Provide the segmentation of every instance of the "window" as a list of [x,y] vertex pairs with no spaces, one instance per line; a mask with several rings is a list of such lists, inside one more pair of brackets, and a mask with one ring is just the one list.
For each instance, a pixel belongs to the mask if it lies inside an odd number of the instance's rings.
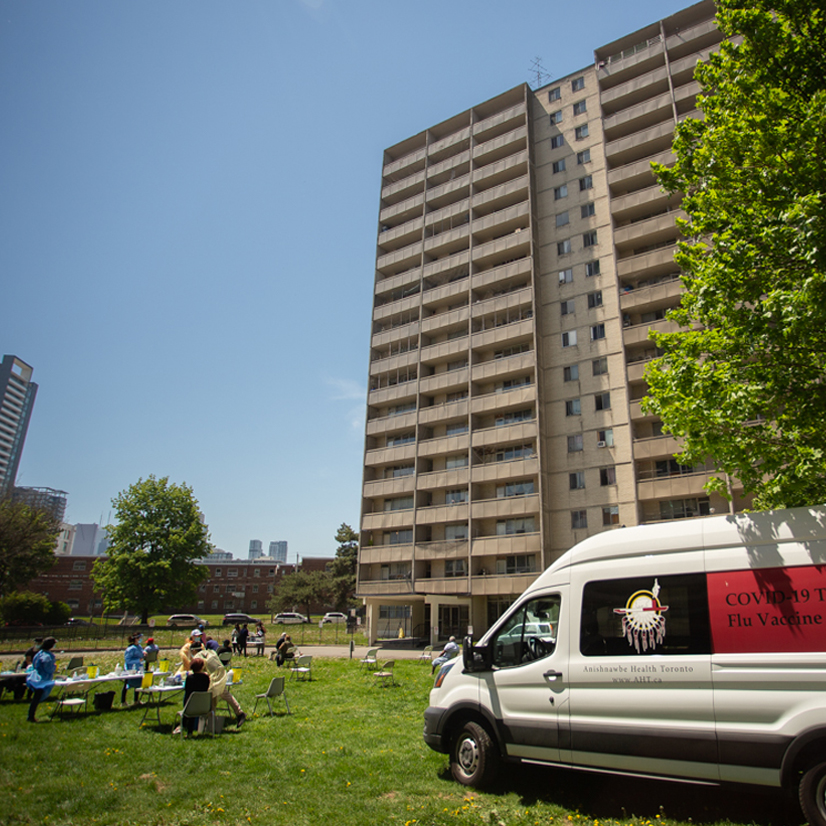
[[222,569],[220,568],[216,568],[214,572],[214,575],[216,578],[221,577],[222,571]]
[[227,572],[227,577],[230,578],[237,578],[238,576],[238,570],[236,569],[228,569]]
[[450,372],[466,368],[468,363],[466,359],[456,361],[447,363],[447,372]]
[[534,417],[532,409],[527,409],[525,410],[517,411],[501,414],[495,419],[495,425],[496,427],[529,421],[532,421]]
[[568,189],[567,185],[562,185],[554,189],[554,199],[559,200],[568,196]]
[[489,645],[489,650],[493,651],[492,664],[497,668],[518,667],[530,662],[543,659],[554,652],[560,609],[560,599],[558,595],[551,595],[531,600],[520,606],[506,619]]
[[561,309],[561,315],[566,315],[574,313],[574,302],[571,298],[571,300],[562,301],[560,305]]
[[446,430],[446,435],[448,436],[459,435],[468,432],[468,426],[467,422],[460,422],[447,425]]
[[572,92],[576,92],[584,89],[585,84],[584,75],[576,78],[571,81],[571,88]]
[[557,110],[550,113],[550,121],[551,125],[560,123],[563,119],[563,115],[561,110]]
[[566,417],[572,416],[576,416],[581,415],[581,408],[580,399],[572,399],[565,402]]
[[455,456],[450,456],[446,458],[445,465],[446,469],[451,469],[464,467],[468,467],[468,456],[465,454]]
[[85,571],[86,567],[86,563],[85,560],[75,560],[73,563],[73,571]]
[[567,211],[556,215],[556,227],[561,227],[566,225],[570,223],[569,214]]
[[387,437],[386,446],[389,447],[399,446],[415,442],[415,432],[407,432],[409,433],[399,434]]
[[557,242],[557,251],[558,255],[570,254],[571,250],[571,243],[570,239],[565,239],[567,240]]
[[601,291],[595,291],[587,295],[588,305],[588,309],[593,309],[602,306],[603,300]]
[[496,535],[500,536],[507,535],[514,535],[535,532],[535,521],[534,517],[527,517],[504,520],[499,520],[496,524]]
[[511,461],[518,459],[523,459],[532,458],[536,455],[532,443],[526,445],[514,446],[498,450],[495,454],[495,462]]
[[555,87],[549,91],[548,96],[549,102],[553,102],[553,101],[561,99],[561,87]]
[[697,498],[660,501],[660,518],[664,520],[686,518],[690,518],[703,515],[710,515],[709,502],[708,498],[699,499]]
[[590,335],[592,341],[600,340],[605,338],[605,325],[602,323],[595,325],[591,326]]
[[600,262],[597,260],[586,264],[586,276],[589,277],[595,276],[600,274]]
[[533,480],[508,483],[504,485],[497,486],[496,493],[497,498],[507,498],[521,496],[531,495],[535,493],[535,486]]
[[73,591],[78,591],[82,590],[83,585],[82,580],[70,580],[69,587],[68,585],[68,590]]
[[577,471],[569,474],[569,489],[573,490],[585,488],[585,476],[584,471]]
[[600,468],[600,486],[609,486],[616,485],[616,473],[614,465],[609,467]]
[[585,163],[590,162],[591,156],[590,149],[588,149],[578,152],[576,157],[577,161],[577,165],[581,165]]
[[565,171],[566,167],[564,158],[553,162],[552,169],[553,173],[559,173]]
[[516,555],[496,559],[496,574],[510,574],[531,573],[536,571],[536,557],[532,554]]
[[468,491],[465,489],[455,489],[446,491],[445,496],[445,504],[456,504],[463,503],[468,501]]
[[584,124],[575,128],[575,140],[581,140],[585,138],[589,135],[589,129],[588,124]]
[[395,466],[389,469],[389,478],[398,478],[413,475],[414,473],[414,465]]
[[413,540],[413,533],[412,529],[405,529],[407,530],[387,531],[384,534],[384,544],[387,545],[411,544]]
[[583,234],[583,246],[586,248],[593,246],[597,244],[597,230],[592,230]]
[[253,571],[253,577],[256,578],[260,578],[260,573],[261,573],[259,568],[254,568]]
[[[684,575],[658,575],[654,601],[650,597],[654,583],[652,577],[639,577],[588,582],[583,589],[580,652],[589,657],[694,655],[711,653],[709,615],[706,580],[704,573]],[[637,594],[645,595],[649,608],[655,600],[659,605],[668,607],[667,613],[655,610],[648,614],[647,632],[640,632],[635,629],[628,614],[616,612],[617,606],[624,607]]]
[[582,529],[587,528],[587,510],[576,510],[571,512],[571,525],[572,529]]
[[406,497],[401,497],[385,499],[384,504],[384,511],[395,511],[412,509],[414,505],[413,496],[404,496]]
[[213,593],[220,593],[220,586],[216,584],[213,587]]
[[500,387],[497,387],[497,392],[506,392],[510,390],[530,385],[532,383],[530,375],[518,378],[506,380],[503,381]]
[[613,430],[609,428],[610,429],[598,430],[597,433],[597,447],[613,447],[614,443]]
[[410,578],[410,564],[403,562],[393,562],[393,563],[381,565],[380,572],[380,576],[382,580],[400,580]]
[[562,333],[562,347],[565,348],[569,347],[576,346],[577,340],[576,331],[569,331]]
[[608,370],[607,357],[602,357],[592,361],[592,375],[595,376],[607,374]]
[[256,593],[257,595],[259,587],[258,584],[254,584],[252,587],[252,593]]
[[467,398],[468,394],[467,390],[461,390],[463,391],[458,391],[447,394],[446,399],[448,403],[461,400]]
[[468,530],[467,523],[447,525],[445,527],[445,540],[466,540],[468,535]]
[[253,611],[257,609],[258,608],[258,604],[257,600],[252,600],[250,606]]
[[467,561],[464,559],[449,559],[445,561],[445,577],[450,577],[467,576]]
[[563,368],[563,380],[566,382],[573,381],[577,381],[579,377],[578,365],[572,365]]
[[604,507],[602,508],[603,520],[603,526],[607,526],[619,524],[618,505]]
[[593,188],[592,176],[590,174],[579,179],[579,185],[580,191],[585,191]]
[[583,439],[582,434],[575,434],[567,437],[568,453],[583,451]]
[[610,409],[611,405],[610,398],[610,392],[604,392],[606,393],[597,394],[595,397],[595,410],[597,411],[606,410]]
[[416,411],[416,402],[414,401],[406,404],[396,406],[388,408],[387,413],[388,416],[396,416],[401,415],[407,412]]
[[573,270],[570,268],[559,272],[559,283],[572,283],[573,279]]
[[582,100],[577,102],[573,104],[573,113],[575,116],[580,115],[586,113],[587,109],[586,101]]
[[564,137],[561,135],[555,135],[551,137],[551,149],[561,148],[564,144]]
[[234,590],[234,586],[229,584],[228,583],[225,587],[225,594],[232,594]]
[[585,219],[591,217],[595,215],[595,203],[589,203],[581,206],[581,218]]

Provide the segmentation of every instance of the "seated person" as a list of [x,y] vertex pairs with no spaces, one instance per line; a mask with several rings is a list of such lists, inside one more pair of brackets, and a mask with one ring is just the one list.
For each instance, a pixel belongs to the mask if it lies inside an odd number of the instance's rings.
[[292,642],[290,635],[284,634],[278,642],[276,646],[276,662],[278,667],[281,667],[286,660],[295,658],[295,648]]
[[[181,674],[187,674],[191,669],[191,663],[194,652],[201,649],[201,632],[196,629],[191,634],[189,638],[184,644],[179,651],[179,655],[181,659],[181,664],[176,673]],[[193,648],[197,643],[197,648]]]
[[146,660],[148,655],[155,655],[154,659],[157,660],[157,655],[159,651],[159,646],[155,642],[153,637],[147,638],[147,643],[143,650],[144,660]]
[[220,657],[221,654],[232,654],[233,652],[231,641],[228,639],[223,641],[223,644],[216,650],[216,654]]
[[440,655],[433,660],[431,673],[433,674],[437,670],[445,663],[457,656],[459,652],[459,647],[455,640],[455,636],[450,636],[449,640]]
[[208,649],[215,651],[217,651],[219,647],[219,643],[210,636],[206,636],[204,646]]
[[[189,697],[193,692],[210,690],[210,676],[206,673],[204,660],[196,657],[192,660],[191,667],[191,673],[188,675],[184,684],[184,707]],[[197,729],[199,718],[186,718],[183,722],[189,734]],[[173,733],[180,733],[180,726],[178,726]]]
[[246,715],[243,711],[238,701],[227,687],[227,671],[217,654],[209,649],[203,649],[194,656],[193,667],[198,660],[204,662],[204,667],[210,678],[210,684],[209,689],[213,695],[213,708],[215,708],[219,699],[226,701],[236,715],[236,725],[240,729],[246,719]]

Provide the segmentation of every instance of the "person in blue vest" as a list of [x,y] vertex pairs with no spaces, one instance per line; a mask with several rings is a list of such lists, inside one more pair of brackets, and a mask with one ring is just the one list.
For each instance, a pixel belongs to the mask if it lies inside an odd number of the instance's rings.
[[[138,635],[133,635],[128,638],[129,644],[124,654],[124,662],[126,671],[130,671],[143,672],[144,658],[143,650],[139,644]],[[141,688],[142,680],[142,676],[124,680],[123,685],[121,699],[121,704],[124,705],[126,701],[127,692],[129,688],[135,689],[135,704],[138,700],[137,689]]]
[[27,678],[27,684],[33,693],[28,713],[28,722],[37,722],[35,717],[37,708],[40,702],[48,696],[54,684],[54,675],[56,668],[56,661],[52,649],[56,643],[55,637],[47,637],[42,642],[32,661],[32,669]]

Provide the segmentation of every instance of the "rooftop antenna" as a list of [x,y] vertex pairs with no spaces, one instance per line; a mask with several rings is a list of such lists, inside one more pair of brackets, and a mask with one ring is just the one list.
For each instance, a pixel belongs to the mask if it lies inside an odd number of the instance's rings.
[[535,77],[535,84],[534,88],[539,88],[551,80],[552,75],[544,68],[541,57],[535,57],[531,65],[531,72]]

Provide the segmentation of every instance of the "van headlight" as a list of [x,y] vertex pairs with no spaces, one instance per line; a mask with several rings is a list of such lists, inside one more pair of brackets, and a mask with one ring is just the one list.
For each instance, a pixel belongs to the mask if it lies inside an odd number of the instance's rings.
[[454,663],[447,663],[442,666],[436,677],[434,684],[434,688],[440,688],[445,678],[450,671],[454,665]]

